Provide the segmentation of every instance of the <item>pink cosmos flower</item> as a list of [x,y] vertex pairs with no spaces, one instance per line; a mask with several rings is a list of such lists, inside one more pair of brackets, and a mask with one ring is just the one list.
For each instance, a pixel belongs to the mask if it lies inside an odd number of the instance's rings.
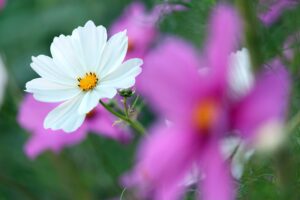
[[146,12],[145,8],[143,4],[138,2],[135,2],[128,7],[120,18],[115,21],[111,27],[110,32],[111,35],[121,31],[122,30],[127,29],[128,41],[128,46],[127,59],[137,57],[143,58],[146,53],[158,34],[158,31],[155,25],[156,21],[156,14],[150,12]]
[[260,18],[266,25],[270,25],[276,21],[280,16],[284,10],[293,8],[298,2],[299,4],[298,0],[261,0],[261,4],[264,5],[266,5],[267,9],[266,11],[261,14],[260,13]]
[[102,136],[108,137],[117,140],[121,142],[127,142],[131,137],[130,133],[123,130],[119,127],[113,125],[116,119],[101,106],[96,107],[96,109],[89,113],[86,120],[80,128],[72,134],[68,134],[62,131],[53,131],[48,129],[44,129],[43,124],[43,120],[49,111],[54,108],[57,104],[42,103],[37,101],[30,95],[26,95],[20,107],[18,118],[19,124],[25,129],[32,134],[30,139],[25,145],[24,151],[29,158],[34,159],[39,155],[45,151],[50,150],[58,154],[63,148],[67,146],[71,146],[79,143],[84,140],[88,132],[91,131]]
[[[144,70],[144,77],[142,81],[144,94],[163,119],[167,118],[172,121],[172,125],[167,127],[160,124],[156,125],[141,145],[137,158],[137,163],[133,171],[124,177],[123,182],[128,187],[138,187],[141,196],[156,200],[173,200],[178,199],[183,195],[184,187],[181,183],[195,165],[204,174],[204,178],[199,181],[200,190],[197,195],[199,199],[212,200],[229,200],[234,198],[234,186],[228,165],[221,154],[220,145],[221,140],[231,134],[235,133],[248,142],[254,141],[262,127],[271,122],[283,122],[289,89],[289,79],[288,74],[280,62],[275,62],[271,69],[264,71],[257,75],[253,86],[249,92],[238,100],[232,101],[228,92],[228,62],[229,54],[234,51],[235,45],[239,38],[240,22],[236,12],[230,7],[223,5],[214,9],[210,27],[209,37],[201,62],[193,49],[181,43],[177,44],[170,41],[163,44],[146,58]],[[208,70],[204,73],[198,68],[201,66],[208,67]]]
[[181,5],[163,3],[158,5],[154,7],[152,11],[147,12],[145,6],[139,2],[135,2],[129,5],[121,17],[114,22],[110,30],[110,34],[114,34],[123,30],[126,29],[129,40],[127,58],[138,57],[143,58],[153,44],[158,35],[158,30],[156,24],[160,17],[175,11],[182,11],[187,9]]

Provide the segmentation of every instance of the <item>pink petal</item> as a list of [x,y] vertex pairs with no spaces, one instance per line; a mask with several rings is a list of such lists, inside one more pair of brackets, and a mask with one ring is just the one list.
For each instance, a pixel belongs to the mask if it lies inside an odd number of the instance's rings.
[[168,119],[178,121],[182,120],[182,116],[187,116],[186,112],[190,109],[191,101],[193,101],[195,96],[201,83],[199,80],[198,69],[199,64],[198,60],[198,56],[194,49],[188,44],[181,40],[173,38],[169,38],[161,43],[162,44],[148,54],[144,61],[143,71],[137,79],[137,89],[145,95],[156,110],[165,115]]
[[[27,156],[31,159],[33,160],[34,159],[43,152],[47,150],[48,148],[48,146],[44,145],[44,143],[39,140],[39,138],[40,137],[32,136],[26,143],[24,147],[24,151]],[[54,151],[56,152],[57,150],[55,149]]]
[[23,100],[20,106],[18,116],[18,121],[21,125],[23,127],[28,130],[33,130],[37,129],[42,126],[44,118],[45,118],[49,111],[55,108],[58,104],[50,103],[41,103],[35,100],[32,95],[26,95]]
[[84,129],[80,128],[75,132],[71,134],[67,134],[62,131],[54,131],[42,129],[38,130],[40,131],[35,131],[35,134],[29,138],[25,145],[24,149],[25,153],[30,159],[34,159],[38,156],[45,151],[50,150],[55,153],[59,153],[63,148],[77,144],[84,140],[86,136],[86,131],[85,133]]
[[24,149],[25,153],[29,158],[34,159],[39,155],[45,151],[50,150],[56,153],[59,153],[63,148],[77,144],[84,140],[86,136],[86,131],[82,127],[75,132],[71,134],[64,133],[63,131],[56,131],[46,130],[42,128],[39,129],[34,131],[34,135],[30,137],[28,141],[26,143]]
[[298,3],[298,0],[274,0],[274,2],[272,3],[267,3],[270,4],[266,6],[268,6],[268,10],[260,15],[260,19],[267,25],[270,25],[276,21],[280,16],[285,9],[290,9]]
[[[162,3],[155,6],[152,12],[152,16],[157,19],[158,19],[164,15],[170,14],[174,12],[182,11],[186,11],[187,9],[187,7],[183,5],[178,4],[174,4],[166,2],[164,3]],[[186,1],[189,2],[189,0]]]
[[61,151],[65,147],[74,145],[80,142],[85,139],[86,133],[86,126],[84,123],[78,130],[71,134],[68,134],[62,131],[56,131],[48,130],[44,129],[43,125],[43,121],[48,112],[54,107],[56,106],[55,104],[43,103],[37,101],[30,95],[26,95],[23,101],[20,106],[18,117],[18,121],[22,127],[32,134],[32,135],[25,145],[24,150],[26,154],[29,158],[34,159],[40,154],[47,150],[50,150],[57,153]]
[[234,200],[234,192],[233,181],[230,175],[230,170],[229,166],[225,162],[222,156],[219,151],[219,143],[216,141],[211,141],[206,144],[206,147],[200,160],[201,171],[203,172],[204,178],[200,186],[201,190],[199,195],[199,199],[204,200]]
[[280,60],[276,59],[270,65],[272,68],[264,70],[257,79],[256,84],[252,91],[235,109],[233,114],[234,128],[240,131],[246,137],[253,137],[256,130],[262,125],[267,122],[271,120],[278,120],[283,121],[285,117],[289,96],[290,86],[290,79],[289,75],[287,71],[282,64]]
[[198,150],[197,143],[194,137],[195,135],[189,133],[189,130],[182,129],[179,127],[167,128],[163,127],[159,127],[154,129],[152,134],[143,142],[139,151],[138,162],[134,170],[130,175],[126,177],[125,182],[126,186],[137,186],[141,190],[143,195],[149,195],[156,200],[162,200],[177,199],[181,196],[183,188],[180,184],[184,176],[190,168]]
[[299,43],[300,39],[300,32],[297,32],[293,34],[288,37],[285,42],[283,46],[283,48],[284,52],[283,52],[285,57],[290,61],[292,61],[294,57],[294,54],[296,49],[293,47],[296,47],[297,43]]
[[4,9],[5,3],[6,5],[6,0],[0,0],[0,11],[3,7]]
[[225,5],[222,5],[215,8],[212,14],[212,17],[210,21],[210,30],[208,36],[208,40],[205,51],[205,57],[204,64],[211,70],[211,74],[207,75],[207,79],[211,81],[210,85],[216,85],[212,87],[219,87],[221,91],[224,91],[224,88],[227,87],[226,82],[228,70],[229,55],[233,52],[235,48],[236,48],[240,38],[241,25],[240,18],[236,12],[233,8]]
[[129,47],[126,58],[143,57],[149,48],[151,44],[155,39],[158,33],[157,29],[155,25],[155,20],[152,16],[152,14],[147,12],[143,4],[138,2],[135,2],[128,6],[121,17],[114,22],[110,29],[110,33],[113,34],[122,31],[126,29],[129,41]]

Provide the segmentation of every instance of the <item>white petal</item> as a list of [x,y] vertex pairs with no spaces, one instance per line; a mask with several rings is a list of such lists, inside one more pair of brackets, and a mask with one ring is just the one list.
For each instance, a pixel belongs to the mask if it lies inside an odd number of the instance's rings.
[[254,150],[252,149],[248,149],[245,143],[241,143],[239,146],[232,159],[231,170],[232,174],[234,178],[239,179],[241,178],[244,170],[244,167],[245,165],[254,153]]
[[[68,133],[74,132],[76,130],[82,125],[85,119],[86,115],[77,115],[73,113],[73,116],[64,121],[62,125],[61,126],[62,128],[61,129]],[[57,127],[59,127],[58,125]]]
[[96,90],[99,94],[101,99],[102,98],[107,98],[111,99],[112,98],[116,95],[117,91],[115,88],[107,87],[100,85],[96,88]]
[[97,71],[97,73],[100,77],[104,77],[105,76],[119,66],[123,61],[125,57],[127,51],[128,43],[128,38],[125,31],[116,34],[112,36],[109,40],[106,45],[100,62],[100,66]]
[[51,45],[50,49],[53,59],[54,63],[66,74],[68,74],[71,78],[76,79],[82,75],[86,73],[86,72],[80,61],[83,58],[79,58],[72,44],[72,41],[71,36],[67,36],[61,35],[59,37],[55,37],[53,42]]
[[200,172],[199,168],[197,164],[193,164],[191,168],[188,172],[186,176],[184,178],[181,184],[182,184],[182,186],[186,187],[190,187],[195,184],[196,184],[205,177],[204,176],[204,175],[200,173]]
[[235,137],[233,136],[231,137],[227,137],[221,141],[221,151],[224,158],[225,159],[226,159],[230,158],[238,146],[241,142],[241,139],[239,137]]
[[140,67],[143,63],[144,62],[140,59],[132,59],[128,60],[122,64],[112,72],[106,76],[101,80],[100,81],[100,85],[112,87],[120,89],[125,89],[133,86],[135,82],[135,77],[139,74],[141,73],[141,67]]
[[254,78],[253,74],[251,70],[251,66],[249,53],[247,49],[243,48],[242,50],[237,52],[230,55],[230,67],[228,80],[229,82],[229,90],[230,94],[234,99],[238,99],[246,95],[251,89],[254,83]]
[[26,91],[32,93],[37,100],[45,102],[59,102],[67,100],[72,98],[80,93],[81,91],[80,89],[76,87],[72,87],[65,85],[60,84],[50,81],[47,80],[43,78],[36,78],[38,79],[33,79],[33,80],[26,83]]
[[112,98],[116,95],[117,91],[115,88],[105,87],[104,87],[100,85],[99,86],[95,88],[91,91],[86,92],[82,101],[78,109],[78,112],[81,114],[85,114],[92,110],[94,108],[99,104],[99,100],[103,98],[107,98],[111,99]]
[[53,62],[52,58],[49,57],[44,55],[40,55],[37,57],[32,57],[32,61],[31,66],[35,72],[36,72],[42,77],[51,81],[68,85],[72,85],[76,84],[75,79],[73,79],[69,78],[67,74],[63,74],[65,73]]
[[79,27],[73,31],[72,36],[72,43],[76,52],[76,53],[80,59],[81,64],[84,68],[86,73],[87,72],[96,72],[96,70],[99,66],[102,53],[105,47],[107,36],[106,29],[102,26],[100,26],[96,27],[94,23],[92,21],[88,21],[85,25],[84,27]]
[[61,129],[65,131],[66,132],[72,132],[79,128],[83,122],[85,118],[85,115],[79,115],[77,111],[78,108],[81,102],[83,97],[82,95],[78,95],[78,96],[72,99],[61,104],[51,111],[46,117],[44,121],[44,128],[48,129],[49,127],[53,130],[57,130]]
[[244,170],[244,166],[249,159],[253,155],[254,151],[253,149],[249,149],[247,145],[243,142],[241,138],[232,136],[231,137],[227,137],[221,141],[221,151],[225,160],[230,159],[232,158],[231,163],[231,172],[234,178],[236,179],[240,179],[242,175]]
[[0,59],[0,107],[1,107],[4,97],[5,90],[7,82],[7,73],[3,62],[1,56]]
[[78,109],[78,113],[81,114],[85,114],[89,112],[99,104],[99,100],[100,98],[99,93],[94,90],[93,90],[85,93],[81,103]]

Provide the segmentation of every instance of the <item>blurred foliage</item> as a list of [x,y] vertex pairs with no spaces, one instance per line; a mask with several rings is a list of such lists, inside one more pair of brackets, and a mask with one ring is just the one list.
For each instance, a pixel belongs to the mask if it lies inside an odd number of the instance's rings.
[[[59,156],[49,152],[42,155],[32,162],[23,154],[23,146],[29,135],[19,127],[15,120],[21,95],[25,82],[37,75],[29,67],[32,55],[44,54],[49,55],[49,47],[54,37],[63,34],[70,34],[73,29],[91,19],[97,24],[102,24],[107,27],[121,14],[123,9],[132,1],[128,0],[8,0],[6,7],[0,11],[0,51],[4,56],[9,71],[10,83],[3,108],[0,113],[0,199],[107,199],[120,196],[123,189],[118,185],[117,178],[132,166],[137,141],[125,146],[121,146],[116,142],[90,134],[87,139],[80,144],[71,148],[66,148]],[[289,156],[270,157],[267,161],[255,156],[251,161],[241,181],[238,191],[238,199],[299,199],[300,177],[299,171],[296,166],[300,166],[300,131],[298,127],[292,134],[289,142],[284,151]],[[158,25],[161,31],[168,35],[176,35],[185,39],[200,48],[205,40],[207,32],[207,22],[211,9],[215,4],[217,0],[193,0],[189,3],[186,3],[187,11],[171,13],[160,20]],[[259,23],[255,27],[261,41],[259,45],[264,63],[276,56],[282,54],[283,44],[288,37],[300,30],[300,6],[292,10],[285,12],[279,20],[270,27],[266,27]],[[296,115],[300,107],[300,82],[294,82],[290,116]],[[299,80],[299,55],[291,65],[294,80]],[[276,166],[289,172],[288,185],[280,178]],[[153,117],[149,110],[145,108],[146,117],[141,118],[144,124],[149,124]],[[144,1],[150,10],[155,4],[162,3],[163,0]],[[260,9],[256,0],[252,5],[256,10]],[[174,1],[169,2],[177,3],[181,1]],[[282,163],[287,165],[282,167]]]

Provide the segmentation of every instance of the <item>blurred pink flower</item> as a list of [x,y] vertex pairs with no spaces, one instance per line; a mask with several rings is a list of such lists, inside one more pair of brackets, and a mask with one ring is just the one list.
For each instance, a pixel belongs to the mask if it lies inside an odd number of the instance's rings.
[[267,10],[264,12],[260,14],[260,18],[266,25],[270,25],[276,21],[280,16],[284,10],[293,8],[299,1],[297,0],[261,0],[260,2],[263,6],[267,7]]
[[299,51],[299,47],[296,47],[299,45],[300,41],[300,32],[297,32],[293,34],[288,37],[283,46],[283,51],[284,55],[287,59],[291,61],[294,57],[295,51]]
[[158,31],[155,25],[156,21],[156,15],[152,12],[147,12],[143,4],[141,3],[135,2],[128,7],[120,18],[116,20],[113,24],[110,29],[110,33],[111,35],[124,30],[127,29],[128,41],[128,46],[127,59],[135,57],[143,58],[145,54],[150,47],[155,38],[158,34]]
[[117,140],[121,142],[127,142],[131,137],[130,133],[123,130],[119,127],[113,125],[116,119],[101,106],[96,107],[93,111],[88,114],[84,123],[78,130],[71,134],[66,133],[62,131],[53,131],[49,129],[44,129],[43,124],[43,120],[49,111],[54,108],[57,104],[42,103],[37,101],[30,95],[26,95],[20,107],[18,118],[18,121],[20,125],[32,134],[30,138],[25,145],[24,151],[29,158],[34,159],[39,155],[45,151],[50,150],[58,154],[63,148],[67,146],[71,146],[79,143],[84,140],[88,132],[91,131],[99,135],[111,138]]
[[[150,131],[150,135],[141,145],[137,158],[137,164],[132,172],[124,176],[123,183],[129,187],[138,187],[140,195],[149,197],[155,200],[176,200],[184,193],[184,187],[181,183],[195,164],[205,176],[201,182],[201,192],[198,193],[199,199],[212,200],[229,200],[234,198],[234,188],[229,167],[221,154],[220,143],[222,139],[237,130],[239,136],[249,141],[256,139],[256,131],[270,121],[283,121],[289,90],[289,78],[287,73],[280,63],[276,63],[272,70],[265,71],[258,75],[253,87],[248,93],[239,100],[232,101],[228,93],[228,72],[229,54],[233,52],[240,33],[240,21],[235,11],[230,7],[222,5],[216,8],[212,17],[209,37],[202,61],[198,60],[197,53],[187,45],[181,42],[176,43],[170,39],[146,57],[144,69],[144,77],[141,81],[143,88],[144,94],[157,111],[161,114],[163,119],[167,118],[172,121],[172,126],[158,125]],[[205,74],[198,66],[209,67]]]
[[[171,14],[172,12],[183,11],[187,10],[187,7],[181,4],[171,3],[167,1],[169,0],[163,0],[165,1],[160,4],[156,5],[153,10],[153,16],[157,18],[164,15]],[[182,2],[185,3],[190,3],[190,0],[186,0]]]
[[183,5],[171,4],[163,3],[156,6],[150,11],[146,11],[145,6],[139,2],[135,2],[130,5],[126,9],[121,17],[114,22],[111,27],[110,32],[111,35],[124,30],[127,29],[127,33],[129,40],[128,48],[127,57],[128,58],[136,57],[143,58],[153,44],[155,40],[159,33],[156,24],[160,17],[175,11],[182,11],[186,9]]
[[5,6],[6,2],[6,0],[0,0],[0,9],[1,9]]

